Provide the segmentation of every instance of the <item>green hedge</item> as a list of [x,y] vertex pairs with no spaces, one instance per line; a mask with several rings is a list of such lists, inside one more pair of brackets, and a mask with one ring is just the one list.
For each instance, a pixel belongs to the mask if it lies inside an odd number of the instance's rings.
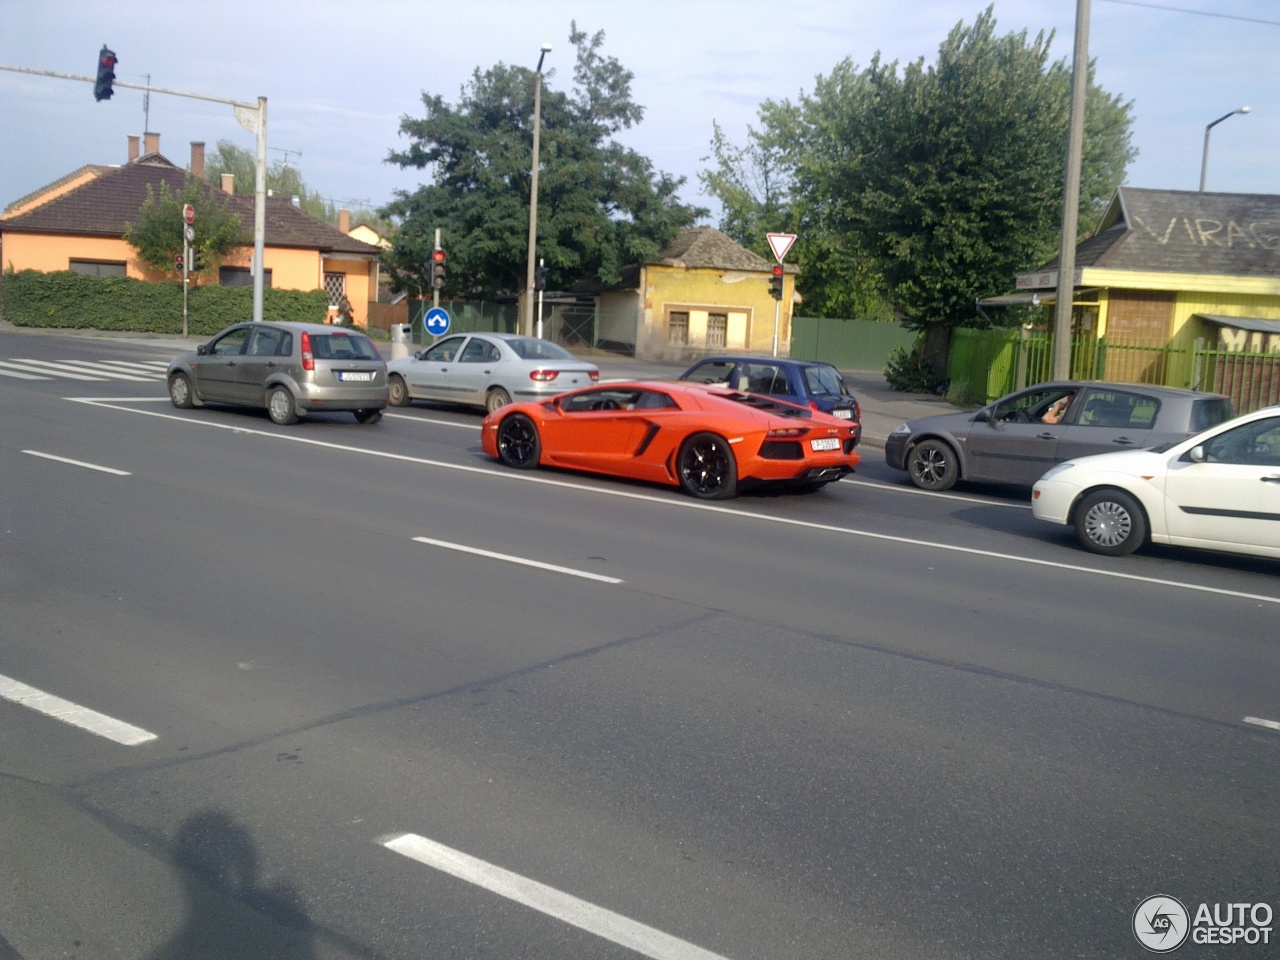
[[[16,326],[95,329],[99,330],[175,334],[182,334],[182,294],[180,281],[148,282],[126,277],[92,277],[68,271],[45,273],[31,270],[17,271],[6,271],[0,284],[0,316]],[[191,287],[188,297],[188,331],[193,335],[211,335],[232,324],[252,319],[253,288],[212,286]],[[328,311],[328,297],[324,291],[264,290],[263,319],[323,323]]]

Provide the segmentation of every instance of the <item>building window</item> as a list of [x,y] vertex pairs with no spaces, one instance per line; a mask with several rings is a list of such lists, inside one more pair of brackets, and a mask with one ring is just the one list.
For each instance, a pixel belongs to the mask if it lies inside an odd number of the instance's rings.
[[116,276],[123,277],[127,275],[126,262],[82,260],[71,259],[69,263],[69,270],[83,275],[104,277],[109,276]]
[[722,348],[726,346],[728,314],[709,313],[707,322],[706,343],[707,347]]
[[[244,267],[224,267],[219,267],[219,285],[226,287],[251,287],[253,283],[251,269]],[[272,272],[269,268],[264,273],[264,287],[269,289],[272,285]]]
[[689,315],[688,311],[672,311],[668,318],[668,341],[677,344],[688,344]]
[[345,273],[332,273],[326,272],[324,276],[325,290],[329,299],[329,304],[332,309],[337,309],[345,295]]

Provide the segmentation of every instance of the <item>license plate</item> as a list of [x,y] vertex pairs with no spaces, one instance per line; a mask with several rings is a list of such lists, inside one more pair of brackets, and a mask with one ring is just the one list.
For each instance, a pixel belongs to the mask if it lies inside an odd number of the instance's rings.
[[852,419],[852,410],[845,408],[833,410],[833,415],[838,418],[847,419]]
[[840,438],[821,438],[811,440],[811,449],[814,451],[827,451],[840,449],[841,443]]
[[373,372],[364,372],[342,371],[337,374],[340,381],[349,382],[368,382],[373,380],[374,376]]

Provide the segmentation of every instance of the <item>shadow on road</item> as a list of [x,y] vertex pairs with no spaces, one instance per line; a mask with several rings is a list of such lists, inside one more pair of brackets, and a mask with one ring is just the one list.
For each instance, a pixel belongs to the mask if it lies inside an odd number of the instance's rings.
[[251,833],[222,810],[210,809],[193,814],[178,828],[171,853],[186,895],[186,915],[180,928],[160,949],[148,955],[147,960],[223,960],[232,956],[242,960],[315,960],[313,929],[294,888],[289,884],[260,885],[256,848]]

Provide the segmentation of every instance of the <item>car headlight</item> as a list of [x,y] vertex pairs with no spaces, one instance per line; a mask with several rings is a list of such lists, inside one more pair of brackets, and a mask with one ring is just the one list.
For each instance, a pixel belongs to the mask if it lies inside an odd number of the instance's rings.
[[904,422],[893,431],[891,435],[911,434],[911,430],[908,424]]
[[1068,461],[1056,465],[1048,470],[1040,479],[1043,480],[1049,480],[1060,474],[1073,468],[1074,464]]

